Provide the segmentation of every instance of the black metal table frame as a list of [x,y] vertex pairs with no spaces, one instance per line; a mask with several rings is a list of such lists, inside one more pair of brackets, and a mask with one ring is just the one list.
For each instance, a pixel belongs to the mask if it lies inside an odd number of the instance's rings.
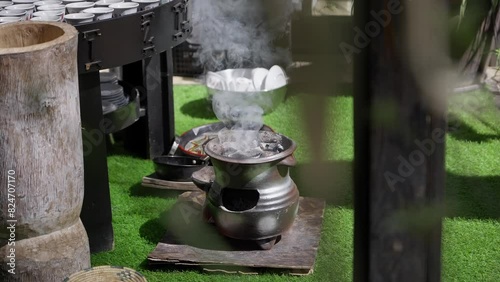
[[173,89],[172,84],[173,71],[172,48],[184,41],[191,32],[189,0],[174,0],[169,2],[163,0],[159,7],[127,16],[75,26],[79,32],[78,61],[80,98],[84,160],[85,193],[81,217],[89,238],[91,253],[110,250],[114,247],[114,240],[107,163],[106,134],[113,125],[109,120],[103,118],[101,96],[99,70],[123,66],[123,80],[142,92],[141,102],[146,104],[147,141],[151,158],[161,155],[171,147],[174,137]]

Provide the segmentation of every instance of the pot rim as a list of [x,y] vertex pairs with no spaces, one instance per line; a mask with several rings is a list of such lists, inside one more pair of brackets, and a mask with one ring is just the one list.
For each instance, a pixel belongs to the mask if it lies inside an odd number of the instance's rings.
[[[202,159],[189,156],[158,156],[153,158],[153,162],[155,165],[166,166],[174,167],[191,168],[206,166],[207,165],[207,161],[203,160]],[[201,161],[201,164],[179,164],[169,163],[168,160],[174,160],[172,159],[178,159]],[[166,160],[163,163],[162,160]]]
[[215,153],[209,148],[209,144],[213,142],[218,142],[219,138],[217,137],[213,139],[206,144],[204,148],[205,153],[212,159],[213,159],[229,163],[242,164],[262,164],[280,160],[284,159],[289,156],[293,154],[296,149],[297,145],[295,141],[283,135],[278,133],[282,138],[284,138],[290,142],[290,146],[285,150],[277,154],[268,157],[258,158],[249,158],[241,159],[226,157]]

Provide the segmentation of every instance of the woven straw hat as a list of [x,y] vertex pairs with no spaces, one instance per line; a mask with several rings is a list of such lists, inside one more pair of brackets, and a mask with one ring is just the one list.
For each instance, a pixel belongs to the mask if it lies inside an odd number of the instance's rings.
[[147,282],[146,278],[138,272],[132,269],[126,267],[114,266],[99,266],[80,271],[73,274],[64,280],[64,282],[117,282]]

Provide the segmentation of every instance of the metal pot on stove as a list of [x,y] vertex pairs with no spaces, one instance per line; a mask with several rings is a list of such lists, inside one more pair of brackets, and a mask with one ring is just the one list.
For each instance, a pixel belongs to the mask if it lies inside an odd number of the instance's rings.
[[213,165],[193,174],[193,182],[208,192],[203,212],[207,220],[212,220],[220,233],[230,238],[255,241],[264,249],[272,248],[278,237],[292,226],[298,210],[299,193],[296,185],[289,175],[289,167],[295,166],[296,162],[293,153],[296,148],[296,142],[282,135],[274,133],[269,133],[280,137],[280,144],[264,143],[264,146],[279,146],[280,150],[257,157],[229,157],[223,154],[223,149],[217,137],[205,145],[205,152],[210,158]]

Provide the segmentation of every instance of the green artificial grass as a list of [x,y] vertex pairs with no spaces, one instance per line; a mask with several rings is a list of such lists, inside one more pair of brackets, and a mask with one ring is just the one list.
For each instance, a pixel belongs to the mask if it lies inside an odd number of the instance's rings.
[[[145,259],[165,233],[165,214],[175,201],[178,193],[149,190],[140,187],[141,178],[153,172],[152,162],[120,153],[113,153],[108,158],[109,173],[115,240],[115,250],[92,255],[92,265],[117,265],[131,267],[143,273],[149,281],[348,281],[352,281],[353,247],[352,174],[353,146],[353,111],[352,98],[347,96],[328,97],[324,100],[314,96],[295,95],[291,97],[274,112],[265,117],[265,123],[277,131],[295,140],[299,144],[295,155],[300,165],[291,172],[303,195],[318,195],[328,200],[320,246],[313,274],[305,277],[293,277],[268,273],[256,276],[211,274],[193,270],[180,270],[172,268],[149,269]],[[450,102],[450,125],[453,131],[447,136],[446,163],[447,179],[446,194],[447,216],[443,228],[443,281],[498,281],[500,270],[500,230],[498,201],[500,196],[500,113],[493,105],[491,95],[486,92],[455,96]],[[180,134],[196,126],[217,121],[205,100],[205,92],[202,86],[175,86],[175,104],[176,133]],[[306,119],[307,115],[324,116],[325,130],[315,131],[321,124],[320,120],[313,121]],[[317,136],[313,141],[305,136]]]

